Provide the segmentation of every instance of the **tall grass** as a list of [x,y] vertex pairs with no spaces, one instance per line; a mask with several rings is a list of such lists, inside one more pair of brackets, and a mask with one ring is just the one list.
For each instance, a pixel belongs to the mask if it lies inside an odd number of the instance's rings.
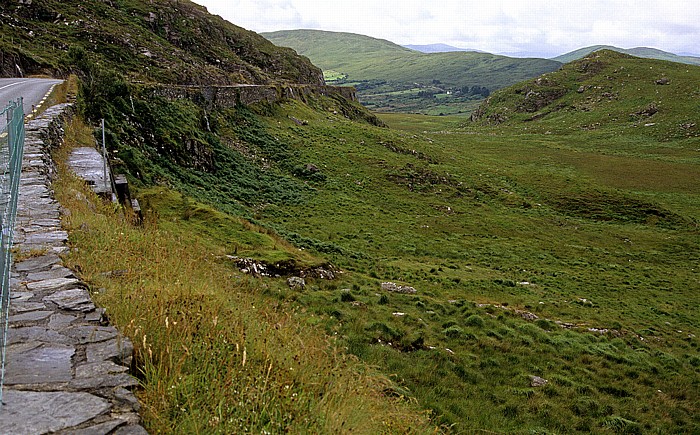
[[65,260],[90,285],[97,303],[105,308],[110,319],[135,345],[135,368],[141,387],[137,393],[146,427],[151,433],[235,433],[240,432],[345,433],[418,433],[430,431],[428,416],[403,397],[390,397],[384,392],[392,389],[390,380],[337,350],[332,340],[305,322],[307,315],[269,295],[277,290],[266,282],[240,274],[214,249],[199,240],[197,235],[163,230],[152,215],[147,215],[143,226],[137,226],[117,207],[102,202],[71,174],[65,163],[72,146],[92,144],[91,130],[76,118],[66,129],[66,145],[55,153],[61,175],[54,186],[57,198],[66,209],[64,224],[70,233],[71,252]]

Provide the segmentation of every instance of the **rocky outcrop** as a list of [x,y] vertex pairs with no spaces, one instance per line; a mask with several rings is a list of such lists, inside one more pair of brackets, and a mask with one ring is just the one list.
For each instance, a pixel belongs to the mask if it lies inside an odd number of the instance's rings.
[[0,408],[0,433],[25,434],[60,433],[111,434],[141,434],[146,432],[140,425],[139,404],[131,390],[137,386],[137,380],[128,373],[133,351],[130,341],[108,324],[104,311],[93,304],[87,286],[77,278],[73,271],[63,266],[60,254],[66,251],[68,235],[60,226],[60,205],[52,198],[51,179],[56,172],[48,150],[62,140],[62,122],[70,113],[70,105],[59,105],[49,109],[41,116],[27,125],[25,147],[15,232],[15,248],[25,259],[14,264],[11,280],[7,358],[3,402]]
[[408,286],[402,286],[392,282],[385,282],[381,284],[382,290],[395,293],[408,294],[414,294],[418,292],[414,287]]

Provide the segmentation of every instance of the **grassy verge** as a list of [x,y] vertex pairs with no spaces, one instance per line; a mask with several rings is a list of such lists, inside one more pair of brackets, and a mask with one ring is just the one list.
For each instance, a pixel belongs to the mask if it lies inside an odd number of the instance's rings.
[[[111,204],[104,204],[70,174],[64,165],[71,146],[92,143],[91,130],[76,120],[67,129],[67,145],[57,153],[61,176],[55,185],[57,198],[68,210],[63,223],[70,230],[71,253],[66,260],[92,288],[96,301],[106,308],[111,321],[134,342],[136,365],[142,388],[138,392],[147,429],[153,433],[232,433],[245,432],[340,433],[423,432],[427,430],[428,418],[398,394],[390,380],[337,350],[334,340],[308,324],[310,315],[281,301],[275,294],[282,291],[282,283],[272,284],[238,273],[194,219],[182,219],[175,231],[164,217],[148,213],[143,227],[137,227]],[[260,238],[260,232],[250,231],[251,246]]]

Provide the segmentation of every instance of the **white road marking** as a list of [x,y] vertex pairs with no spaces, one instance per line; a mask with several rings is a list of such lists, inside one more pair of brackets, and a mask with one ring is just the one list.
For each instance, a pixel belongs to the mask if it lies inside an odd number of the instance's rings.
[[17,82],[13,83],[6,85],[2,87],[0,87],[0,90],[13,86],[19,84],[24,83],[22,82]]

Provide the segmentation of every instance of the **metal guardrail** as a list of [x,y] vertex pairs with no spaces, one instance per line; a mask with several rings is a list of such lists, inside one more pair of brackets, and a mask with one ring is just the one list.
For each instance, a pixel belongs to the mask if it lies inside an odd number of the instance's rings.
[[0,350],[1,354],[0,379],[0,404],[2,400],[2,391],[4,383],[9,313],[10,291],[10,269],[12,265],[12,244],[18,197],[24,145],[24,115],[23,100],[20,98],[11,102],[0,111],[0,116],[6,116],[7,124],[4,130],[0,131]]

